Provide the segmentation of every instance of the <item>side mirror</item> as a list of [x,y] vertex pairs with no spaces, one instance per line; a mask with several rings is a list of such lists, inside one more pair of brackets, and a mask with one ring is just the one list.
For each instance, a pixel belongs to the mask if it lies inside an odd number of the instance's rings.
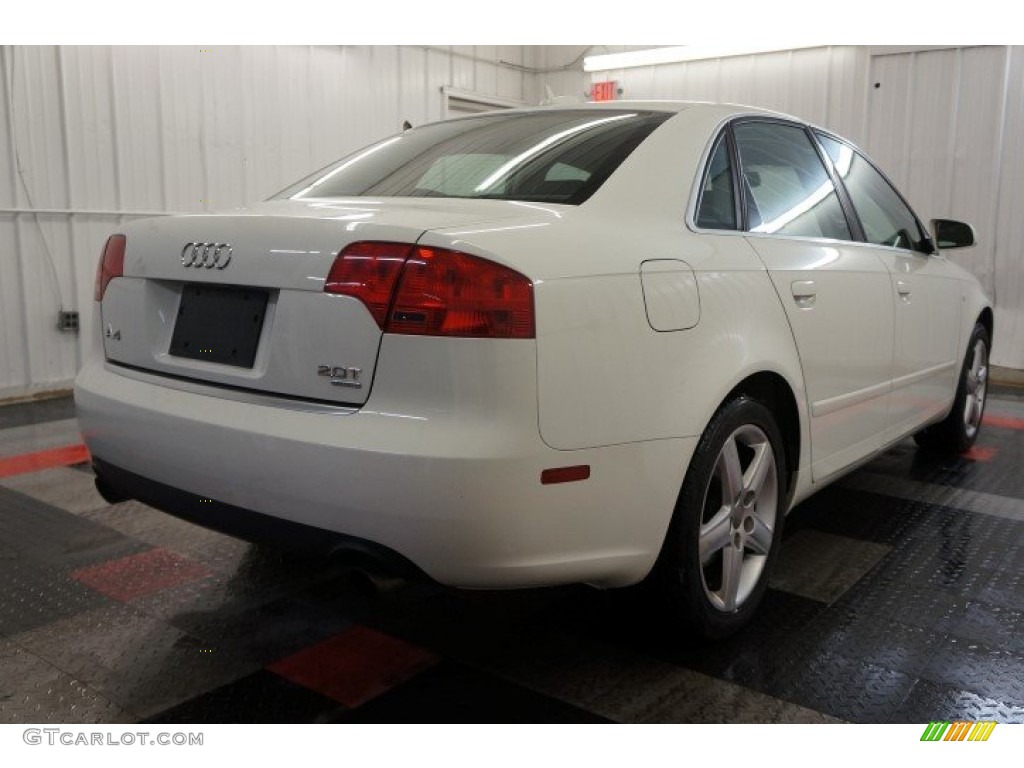
[[976,236],[972,226],[963,222],[947,219],[933,219],[931,223],[935,238],[935,243],[939,250],[967,247],[976,245]]

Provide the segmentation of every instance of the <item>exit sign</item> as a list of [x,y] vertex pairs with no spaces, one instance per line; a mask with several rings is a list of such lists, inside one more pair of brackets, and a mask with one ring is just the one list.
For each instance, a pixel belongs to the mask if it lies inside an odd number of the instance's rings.
[[617,81],[605,81],[601,82],[596,82],[592,84],[592,92],[591,97],[593,101],[598,102],[615,100],[617,96]]

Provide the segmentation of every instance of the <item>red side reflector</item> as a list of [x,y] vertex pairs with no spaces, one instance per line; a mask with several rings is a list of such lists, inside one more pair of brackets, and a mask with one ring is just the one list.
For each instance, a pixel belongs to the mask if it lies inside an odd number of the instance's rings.
[[94,293],[95,301],[101,301],[108,284],[113,278],[123,276],[123,270],[126,241],[126,237],[120,233],[108,238],[98,265]]
[[591,472],[590,465],[580,465],[574,466],[546,469],[541,472],[541,484],[552,484],[579,481],[589,479]]

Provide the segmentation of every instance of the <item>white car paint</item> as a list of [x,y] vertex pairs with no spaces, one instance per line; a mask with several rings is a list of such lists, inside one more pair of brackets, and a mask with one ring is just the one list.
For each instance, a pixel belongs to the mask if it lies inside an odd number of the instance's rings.
[[[491,200],[380,198],[269,202],[225,216],[186,216],[128,224],[124,275],[110,282],[95,335],[110,326],[121,338],[105,338],[75,382],[82,436],[95,457],[150,479],[220,502],[375,542],[401,553],[439,582],[462,587],[509,587],[576,582],[618,587],[643,580],[658,557],[691,456],[714,413],[737,385],[755,374],[771,373],[792,392],[798,417],[791,506],[829,481],[948,412],[971,329],[988,302],[974,279],[944,258],[857,243],[700,230],[693,222],[701,175],[717,132],[731,117],[771,113],[727,106],[616,102],[609,106],[677,112],[638,147],[589,200],[578,206]],[[382,334],[360,301],[321,292],[332,261],[345,244],[365,240],[412,242],[466,252],[513,268],[533,281],[537,338],[499,340]],[[167,355],[182,280],[191,279],[177,257],[190,241],[230,242],[235,252],[230,270],[202,270],[202,281],[271,288],[271,301],[255,364],[251,371]],[[317,363],[359,367],[368,386],[342,392],[314,374]],[[590,478],[579,482],[541,485],[543,469],[589,464]]]

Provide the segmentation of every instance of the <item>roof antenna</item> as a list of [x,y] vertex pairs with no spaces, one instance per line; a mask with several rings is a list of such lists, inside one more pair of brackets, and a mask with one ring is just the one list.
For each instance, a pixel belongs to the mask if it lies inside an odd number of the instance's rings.
[[546,97],[540,102],[540,106],[549,106],[565,104],[576,104],[581,103],[581,99],[571,96],[557,96],[554,92],[549,84],[545,83],[545,91]]

